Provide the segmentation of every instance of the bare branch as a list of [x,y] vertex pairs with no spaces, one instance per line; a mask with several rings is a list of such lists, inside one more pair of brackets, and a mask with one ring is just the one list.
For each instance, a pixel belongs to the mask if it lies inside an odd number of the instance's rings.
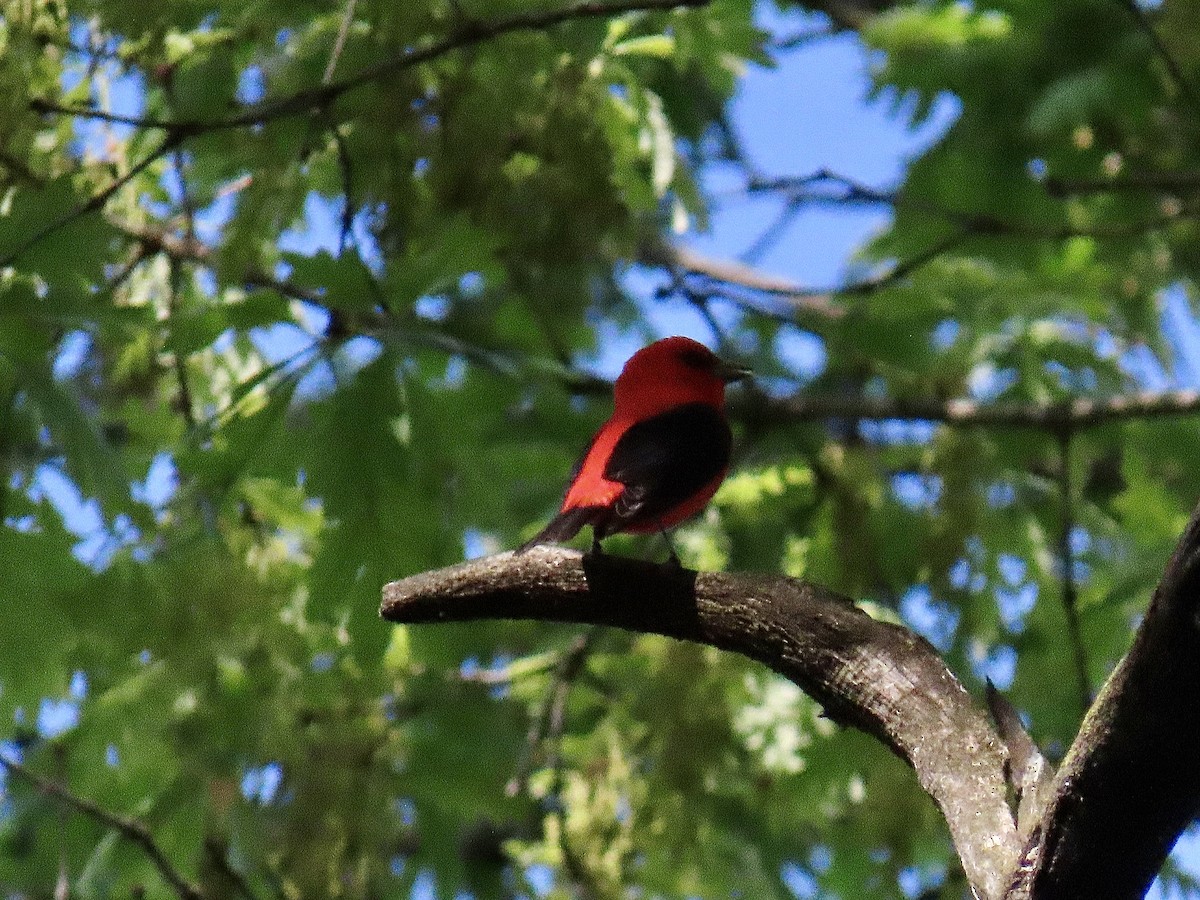
[[[808,175],[768,178],[760,176],[752,178],[746,184],[747,193],[780,193],[787,197],[788,207],[795,208],[809,204],[858,205],[880,205],[912,210],[945,220],[965,232],[965,236],[1005,236],[1038,240],[1064,240],[1076,237],[1111,239],[1127,238],[1160,228],[1184,216],[1195,217],[1195,209],[1182,210],[1170,215],[1160,215],[1140,221],[1085,226],[1013,220],[983,213],[945,207],[902,192],[877,189],[827,169],[820,169]],[[1117,181],[1080,181],[1067,183],[1048,178],[1044,183],[1047,193],[1056,198],[1072,193],[1084,193],[1097,190],[1116,190]],[[1168,176],[1162,176],[1162,183],[1177,186],[1188,186],[1187,176],[1182,174],[1168,180]],[[1127,189],[1134,189],[1132,179]],[[1151,180],[1142,188],[1155,184]]]
[[142,848],[162,877],[182,900],[205,900],[203,893],[178,870],[166,856],[144,824],[135,819],[121,817],[104,809],[92,801],[78,796],[62,785],[36,774],[17,761],[0,755],[0,764],[11,774],[19,777],[28,782],[40,792],[61,801],[82,814],[117,832],[126,839]]
[[690,275],[699,276],[709,281],[746,289],[754,292],[782,298],[796,315],[825,320],[837,320],[846,313],[830,292],[814,292],[785,278],[771,275],[741,262],[709,258],[686,246],[660,241],[652,243],[647,242],[639,250],[640,262],[665,268],[678,280]]
[[459,621],[488,618],[533,619],[605,625],[689,640],[744,654],[775,669],[811,694],[834,720],[872,733],[914,768],[922,786],[940,806],[968,877],[983,898],[1002,897],[1017,858],[1018,838],[1006,798],[1004,747],[987,719],[938,656],[932,645],[906,629],[873,619],[844,598],[816,586],[781,577],[699,573],[608,556],[584,556],[562,549],[541,548],[518,557],[507,553],[408,578],[385,586],[381,614],[390,621],[412,623]]
[[800,393],[778,400],[754,399],[763,406],[757,411],[748,402],[744,410],[736,401],[732,408],[741,415],[748,416],[767,414],[792,421],[816,421],[842,418],[856,420],[912,420],[938,422],[961,427],[1011,427],[1058,431],[1065,429],[1076,431],[1119,421],[1200,413],[1200,390],[1177,390],[1160,392],[1143,392],[1097,398],[1078,398],[1062,402],[1032,403],[984,403],[968,399],[941,400],[934,398],[880,398],[856,396],[814,396]]
[[1013,900],[1100,897],[1115,900],[1142,898],[1178,836],[1200,809],[1200,711],[1200,555],[1200,511],[1197,507],[1164,573],[1131,648],[1102,689],[1057,774],[1053,794],[1023,852],[1009,898]]
[[[911,258],[899,262],[877,275],[838,287],[823,289],[806,288],[785,278],[770,275],[742,262],[712,259],[685,246],[663,242],[647,242],[639,250],[641,262],[666,268],[682,287],[687,277],[697,277],[702,280],[703,289],[696,292],[722,297],[757,313],[791,322],[809,320],[837,320],[846,314],[846,306],[838,301],[852,297],[868,295],[901,280],[961,243],[970,236],[968,232],[959,231],[950,234]],[[718,286],[742,289],[773,298],[786,310],[766,308],[738,293],[722,290]]]

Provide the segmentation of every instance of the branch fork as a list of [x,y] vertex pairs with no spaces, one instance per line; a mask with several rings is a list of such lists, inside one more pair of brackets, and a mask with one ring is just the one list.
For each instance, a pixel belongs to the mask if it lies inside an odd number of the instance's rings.
[[929,643],[906,628],[875,620],[850,600],[820,586],[778,576],[696,572],[628,559],[543,547],[519,556],[505,553],[398,580],[384,587],[381,615],[391,622],[413,624],[490,619],[527,619],[609,626],[706,644],[759,661],[793,681],[824,706],[829,718],[873,735],[913,768],[919,782],[941,810],[968,880],[980,900],[1066,900],[1079,897],[1142,898],[1181,831],[1200,809],[1200,678],[1200,510],[1198,506],[1168,566],[1130,650],[1097,696],[1058,772],[1054,774],[1006,700],[988,686],[989,716],[964,688]]

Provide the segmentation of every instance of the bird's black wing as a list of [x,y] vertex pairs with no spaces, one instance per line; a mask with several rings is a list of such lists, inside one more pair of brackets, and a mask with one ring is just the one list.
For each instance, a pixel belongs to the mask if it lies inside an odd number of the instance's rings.
[[726,419],[719,410],[706,403],[689,403],[641,421],[630,427],[617,442],[604,471],[605,478],[625,484],[626,489],[617,500],[607,532],[616,531],[627,525],[653,522],[683,502],[723,472],[729,464],[732,438]]

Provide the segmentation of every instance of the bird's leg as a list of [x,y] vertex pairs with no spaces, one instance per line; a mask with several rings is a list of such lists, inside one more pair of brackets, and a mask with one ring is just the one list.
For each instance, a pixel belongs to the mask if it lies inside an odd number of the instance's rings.
[[592,545],[587,554],[593,556],[601,556],[605,555],[602,548],[599,537],[595,529],[593,529],[592,538]]

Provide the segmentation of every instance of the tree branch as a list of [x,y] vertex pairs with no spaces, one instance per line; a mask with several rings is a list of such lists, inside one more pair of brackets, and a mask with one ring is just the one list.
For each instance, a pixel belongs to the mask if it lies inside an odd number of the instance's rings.
[[[766,417],[782,422],[815,422],[836,419],[865,420],[919,420],[939,422],[958,427],[1011,427],[1073,432],[1120,421],[1200,414],[1200,390],[1153,391],[1046,403],[984,403],[970,399],[900,398],[798,394],[779,399],[731,399],[731,414],[742,421]],[[152,252],[215,267],[220,249],[167,231],[110,218],[110,224]],[[697,262],[706,259],[683,248],[672,248],[678,261],[713,267],[706,274],[740,277],[744,269],[753,284],[765,291],[781,289],[789,283],[736,263],[717,261]],[[321,305],[329,301],[318,288],[276,278],[262,270],[252,269],[241,276],[242,283]],[[560,381],[571,391],[592,396],[611,392],[611,384],[601,378],[555,366]],[[813,314],[827,319],[844,314],[839,306],[826,306],[814,297]],[[444,348],[480,362],[479,356],[447,336]],[[373,328],[386,327],[386,322],[374,320],[368,324]],[[511,372],[520,370],[518,359],[511,360]]]
[[1096,193],[1111,193],[1153,191],[1167,192],[1197,190],[1200,186],[1200,172],[1194,171],[1152,172],[1131,173],[1120,178],[1082,179],[1065,180],[1054,177],[1047,178],[1043,183],[1045,190],[1053,196],[1062,197]]
[[[1090,237],[1100,239],[1118,239],[1132,237],[1167,225],[1184,214],[1184,210],[1139,221],[1081,226],[1006,219],[991,214],[944,207],[899,191],[880,190],[827,169],[820,169],[808,175],[769,178],[760,176],[748,179],[746,193],[779,193],[787,198],[788,207],[797,208],[806,204],[859,205],[880,205],[912,210],[945,220],[961,229],[963,236],[1005,236],[1038,240],[1064,240],[1076,237]],[[1050,178],[1043,182],[1047,193],[1057,199],[1072,194],[1100,190],[1135,189],[1134,184],[1115,180],[1063,182]],[[1182,174],[1172,177],[1164,176],[1139,187],[1158,185],[1188,186],[1187,175]],[[1188,209],[1186,215],[1195,216],[1195,209]]]
[[1057,774],[1051,798],[1024,849],[1009,900],[1103,897],[1112,900],[1142,898],[1178,836],[1200,809],[1200,697],[1200,511],[1197,507],[1166,569],[1131,648],[1101,690]]
[[1060,456],[1059,489],[1060,509],[1059,553],[1061,568],[1061,599],[1067,627],[1067,637],[1072,651],[1081,715],[1085,715],[1093,701],[1086,650],[1081,631],[1078,604],[1078,591],[1071,540],[1075,522],[1071,466],[1071,441],[1073,432],[1067,427],[1058,432]]
[[1058,431],[1077,431],[1118,421],[1200,413],[1200,391],[1190,389],[1158,392],[1142,392],[1098,398],[1078,398],[1062,402],[1038,403],[983,403],[968,399],[939,400],[932,398],[882,398],[855,396],[813,396],[801,393],[777,400],[762,400],[764,408],[756,413],[736,402],[731,404],[732,410],[741,416],[774,416],[786,421],[816,421],[841,418],[860,420],[924,420],[962,427],[1011,427]]
[[834,320],[844,317],[845,311],[837,302],[831,292],[810,290],[784,277],[771,275],[745,263],[708,257],[686,246],[664,241],[645,242],[639,249],[639,259],[642,263],[666,269],[677,278],[693,275],[759,293],[785,298],[795,312],[811,315],[819,319]]
[[338,61],[343,51],[354,16],[357,0],[347,0],[346,6],[342,16],[331,53],[322,77],[322,84],[328,84],[332,82]]
[[1149,16],[1136,0],[1122,0],[1122,4],[1126,7],[1150,40],[1156,52],[1166,67],[1170,77],[1185,100],[1191,107],[1194,114],[1200,115],[1200,98],[1189,80],[1184,74],[1180,65],[1161,38]]
[[89,118],[98,118],[142,128],[161,129],[178,138],[215,131],[249,127],[292,116],[305,114],[325,108],[342,96],[359,88],[462,48],[478,44],[512,32],[548,30],[571,20],[606,17],[634,11],[664,11],[677,8],[706,6],[711,0],[617,0],[607,3],[584,0],[565,7],[524,12],[490,22],[468,22],[455,29],[448,37],[423,47],[409,50],[380,61],[340,81],[332,81],[298,91],[282,98],[265,100],[251,105],[242,112],[224,119],[208,120],[167,120],[118,116],[83,107],[66,107],[41,98],[31,101],[30,107],[35,111]]
[[0,763],[10,774],[18,776],[29,783],[40,792],[64,803],[106,827],[117,832],[126,839],[142,848],[162,877],[182,900],[205,900],[203,893],[178,870],[167,857],[144,824],[137,820],[122,817],[106,810],[90,800],[78,796],[62,785],[36,774],[17,761],[0,755]]
[[[869,295],[903,279],[943,254],[952,250],[972,235],[967,229],[950,233],[910,258],[899,261],[880,273],[842,286],[818,289],[806,288],[786,278],[770,275],[740,261],[713,259],[684,246],[662,241],[645,243],[639,250],[639,260],[645,264],[661,267],[671,273],[678,287],[691,289],[685,280],[690,277],[700,278],[706,295],[722,297],[748,310],[792,324],[806,319],[828,321],[840,319],[848,312],[841,300]],[[737,293],[736,288],[778,299],[785,310],[767,309]],[[736,290],[714,289],[717,285]]]
[[11,266],[21,256],[37,244],[91,212],[102,209],[113,196],[151,165],[178,147],[182,139],[182,135],[170,135],[160,142],[155,149],[149,152],[123,175],[113,181],[105,188],[74,209],[70,213],[51,223],[29,237],[0,261],[0,269]]
[[533,619],[606,625],[703,643],[742,654],[770,666],[809,692],[834,720],[870,732],[913,767],[921,784],[941,809],[968,877],[982,898],[1002,897],[1020,847],[1006,796],[1006,753],[991,724],[927,642],[904,628],[874,620],[844,598],[817,586],[779,577],[696,573],[617,557],[587,556],[561,549],[540,548],[525,555],[502,554],[387,584],[381,614],[393,622],[422,623],[494,618]]

